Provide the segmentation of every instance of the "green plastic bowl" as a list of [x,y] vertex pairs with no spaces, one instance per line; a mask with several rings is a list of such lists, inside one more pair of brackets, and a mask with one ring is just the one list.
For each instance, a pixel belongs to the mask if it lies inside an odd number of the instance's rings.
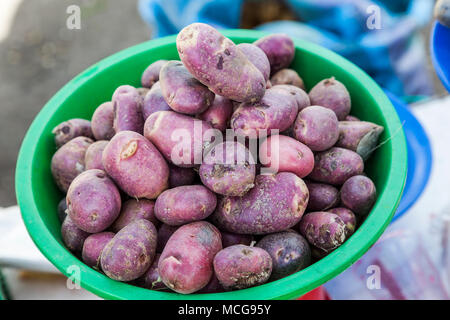
[[[310,88],[322,79],[333,76],[345,84],[351,94],[353,115],[384,126],[385,130],[381,140],[385,141],[366,164],[366,172],[373,179],[378,191],[378,199],[372,211],[365,221],[346,243],[325,258],[303,270],[286,278],[257,287],[226,293],[185,295],[147,290],[112,280],[87,266],[65,248],[60,235],[60,223],[57,216],[57,204],[64,197],[53,182],[50,167],[51,158],[56,149],[51,131],[60,122],[76,117],[90,119],[96,107],[102,103],[111,99],[112,94],[117,87],[124,84],[139,86],[141,73],[152,62],[159,59],[178,59],[174,35],[141,44],[112,55],[89,68],[65,85],[45,106],[33,122],[22,144],[16,170],[16,194],[25,224],[33,240],[45,256],[65,275],[70,276],[75,266],[79,267],[81,286],[103,298],[118,299],[288,299],[295,298],[317,287],[346,269],[366,252],[380,236],[389,223],[400,200],[407,173],[407,152],[402,126],[392,105],[381,89],[367,74],[342,57],[324,48],[301,40],[295,40],[296,54],[292,67],[297,70],[304,80],[306,87]],[[237,43],[252,42],[266,34],[261,32],[248,30],[230,30],[223,33]]]

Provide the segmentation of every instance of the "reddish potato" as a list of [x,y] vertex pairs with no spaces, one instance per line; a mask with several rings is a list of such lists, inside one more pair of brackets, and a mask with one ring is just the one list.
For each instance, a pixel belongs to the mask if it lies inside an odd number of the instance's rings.
[[355,175],[347,180],[343,185],[340,192],[341,196],[342,204],[346,207],[353,211],[356,215],[362,216],[367,215],[370,211],[376,199],[376,188],[374,184],[371,179],[365,176],[361,175]]
[[355,152],[341,148],[334,147],[326,151],[315,154],[315,165],[313,171],[308,177],[316,181],[336,185],[341,185],[352,176],[362,174],[364,170],[364,163],[362,158]]
[[350,95],[346,88],[343,84],[333,77],[328,79],[323,80],[314,86],[309,93],[311,104],[328,108],[334,111],[336,115],[339,120],[344,120],[350,112],[351,108],[351,100]]
[[147,140],[141,135],[135,132],[129,131],[122,131],[115,135],[103,152],[103,164],[107,173],[119,186],[122,190],[132,197],[139,198],[155,199],[160,193],[168,187],[169,167],[162,156],[152,143]]
[[295,70],[286,68],[278,71],[270,78],[271,83],[273,86],[278,85],[284,84],[288,85],[292,85],[302,89],[305,90],[305,88],[303,80],[298,74]]
[[90,138],[82,137],[77,137],[68,142],[56,151],[51,160],[51,169],[54,180],[61,191],[66,193],[72,181],[81,173],[85,170],[85,155],[87,148],[94,142]]
[[288,67],[291,63],[294,57],[295,53],[295,48],[292,39],[288,36],[284,34],[273,34],[264,37],[254,42],[254,44],[263,50],[267,56],[269,60],[272,74],[276,72],[281,69]]
[[230,141],[226,141],[215,146],[205,157],[199,171],[200,178],[205,186],[216,193],[231,196],[243,196],[250,189],[254,186],[255,172],[255,162],[251,154],[245,146],[237,142]]
[[276,233],[265,236],[256,244],[256,246],[263,249],[268,252],[272,259],[273,265],[272,272],[270,278],[272,280],[277,280],[290,275],[305,268],[311,264],[311,251],[308,243],[305,238],[304,238],[295,231],[283,231],[285,232]]
[[300,233],[305,236],[309,243],[328,253],[343,244],[346,239],[346,230],[345,223],[335,214],[327,212],[312,212],[305,215],[300,222],[299,227]]
[[115,221],[111,227],[111,230],[117,233],[119,231],[132,222],[136,220],[143,219],[147,220],[153,223],[157,227],[160,222],[156,218],[154,212],[155,202],[151,200],[143,199],[135,200],[137,199],[129,199],[122,204],[122,209],[119,216]]
[[198,114],[209,108],[214,99],[214,93],[192,76],[183,64],[179,61],[169,61],[161,68],[159,81],[164,99],[174,111],[185,114],[192,115]]
[[74,138],[81,136],[90,138],[94,138],[91,127],[91,122],[87,120],[81,119],[72,119],[61,123],[52,130],[55,137],[55,143],[58,148],[65,144]]
[[296,139],[305,144],[313,151],[323,151],[328,149],[336,143],[339,137],[339,122],[334,112],[326,108],[319,106],[309,106],[300,111],[295,121],[293,128],[293,134]]
[[302,178],[310,174],[314,167],[314,156],[311,150],[307,146],[296,140],[290,137],[282,135],[269,136],[260,146],[259,153],[259,161],[273,173],[282,172],[290,172],[295,173],[298,177]]
[[234,290],[243,289],[263,284],[269,279],[272,271],[272,259],[266,251],[260,248],[246,246],[244,245],[233,245],[235,246],[228,247],[218,252],[214,259],[214,271],[221,285],[227,290]]
[[209,123],[213,128],[219,130],[223,132],[227,129],[228,123],[233,112],[233,104],[229,99],[216,95],[212,105],[204,112],[199,115],[198,118]]
[[141,109],[142,105],[142,99],[135,87],[124,85],[117,88],[113,95],[112,99],[114,112],[114,121],[113,126],[116,133],[123,131],[133,131],[142,134],[143,132],[143,126],[144,122]]
[[95,169],[105,170],[102,161],[102,157],[103,151],[108,143],[108,141],[104,140],[100,140],[102,141],[97,141],[91,144],[86,151],[85,156],[85,166],[86,170]]
[[181,30],[176,39],[177,49],[181,60],[192,75],[216,94],[223,96],[229,99],[241,102],[254,102],[259,100],[264,95],[266,83],[263,75],[247,58],[237,47],[231,40],[223,36],[219,31],[208,25],[201,23],[194,23]]
[[346,236],[347,238],[353,234],[356,228],[357,219],[356,218],[355,214],[350,210],[346,208],[342,208],[341,207],[337,208],[334,208],[327,211],[335,214],[339,216],[345,224],[346,232]]
[[383,127],[370,122],[360,121],[341,121],[339,124],[339,139],[336,144],[336,146],[352,150],[358,153],[364,160],[368,159],[376,147],[380,136],[384,129]]
[[239,244],[246,245],[250,246],[254,238],[252,235],[248,235],[231,233],[223,231],[221,231],[222,237],[222,244],[223,248]]
[[84,242],[82,253],[82,259],[84,263],[91,267],[95,269],[100,269],[100,260],[101,254],[104,248],[115,235],[113,232],[101,232],[88,236]]
[[109,140],[115,135],[115,131],[113,126],[114,122],[114,110],[112,102],[105,102],[98,107],[95,111],[92,117],[91,122],[92,131],[94,136],[96,140]]
[[199,221],[182,226],[171,236],[162,253],[158,267],[161,278],[165,285],[176,292],[186,294],[195,292],[205,287],[210,280],[213,274],[213,258],[222,248],[221,235],[217,228],[205,221]]
[[128,282],[136,279],[142,276],[152,264],[155,256],[155,252],[157,241],[157,234],[154,226],[149,220],[140,219],[131,223],[118,232],[113,238],[105,247],[102,252],[100,260],[102,269],[108,277],[114,280]]
[[309,195],[310,195],[308,204],[307,209],[309,211],[324,211],[334,207],[338,205],[340,200],[339,194],[339,190],[333,186],[327,184],[310,182],[306,182],[309,191]]
[[172,110],[165,100],[162,93],[161,86],[158,80],[152,87],[146,95],[143,102],[142,109],[142,113],[144,121],[152,114],[158,111],[168,111]]
[[258,175],[255,180],[255,187],[242,197],[224,197],[220,199],[215,212],[211,217],[212,221],[220,228],[229,232],[254,235],[265,234],[282,231],[291,228],[299,222],[307,206],[309,194],[306,186],[302,179],[290,172],[282,172],[275,175]]
[[269,80],[270,74],[270,63],[265,53],[258,47],[253,44],[247,43],[241,43],[236,46],[244,53],[244,54],[252,64],[254,64],[257,69],[262,73],[266,81]]
[[180,114],[172,111],[159,111],[151,115],[146,121],[144,131],[145,137],[153,143],[169,162],[181,167],[193,167],[201,163],[203,151],[211,140],[210,135],[215,133],[207,122],[195,119],[189,116]]
[[90,234],[84,231],[77,227],[77,225],[73,222],[69,216],[67,216],[61,226],[61,233],[62,239],[64,243],[69,250],[74,253],[80,253],[82,250],[84,242]]
[[205,219],[207,217],[214,211],[217,201],[215,194],[207,189],[206,187],[199,185],[193,185],[189,186],[182,186],[171,189],[165,191],[157,198],[155,206],[155,214],[158,219],[166,224],[174,226],[182,225],[191,222]]
[[145,70],[142,75],[141,80],[141,85],[144,87],[148,88],[152,88],[155,83],[159,80],[160,71],[163,65],[164,65],[169,61],[165,60],[157,60],[149,65]]
[[113,182],[104,171],[96,169],[92,169],[84,172],[74,179],[68,190],[67,199],[68,214],[76,225],[81,229],[90,233],[97,233],[103,231],[109,227],[119,215],[121,207],[121,199],[119,191]]

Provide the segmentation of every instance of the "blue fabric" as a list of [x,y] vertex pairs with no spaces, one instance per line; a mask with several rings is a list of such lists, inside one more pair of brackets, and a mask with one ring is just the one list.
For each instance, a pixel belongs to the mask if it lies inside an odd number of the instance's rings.
[[[397,95],[428,95],[432,93],[432,82],[426,68],[426,58],[425,45],[418,32],[419,28],[428,23],[432,13],[433,1],[428,0],[284,0],[299,21],[277,21],[258,26],[257,29],[269,32],[281,32],[322,45],[344,56],[362,68],[381,85]],[[139,10],[142,17],[151,26],[155,38],[177,33],[185,26],[194,22],[204,22],[219,28],[239,28],[243,0],[139,0]],[[372,12],[367,9],[374,5],[380,9],[381,29],[368,30],[367,21]]]

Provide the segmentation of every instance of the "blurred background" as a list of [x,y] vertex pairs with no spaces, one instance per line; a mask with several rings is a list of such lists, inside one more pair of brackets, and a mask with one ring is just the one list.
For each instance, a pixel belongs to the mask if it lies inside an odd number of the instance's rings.
[[[409,108],[422,124],[433,148],[434,167],[445,166],[444,173],[448,174],[447,154],[435,154],[441,133],[436,128],[446,129],[439,120],[446,116],[450,117],[450,104],[447,91],[437,77],[431,62],[429,45],[431,30],[434,24],[432,14],[433,0],[370,1],[366,0],[288,0],[284,1],[266,0],[195,0],[127,0],[1,0],[0,5],[0,146],[2,151],[0,159],[0,207],[9,208],[0,212],[0,228],[18,219],[5,216],[18,215],[14,187],[14,174],[16,161],[21,142],[34,117],[51,97],[68,81],[92,64],[118,51],[150,39],[178,32],[183,26],[196,21],[206,22],[221,28],[255,28],[272,32],[282,32],[326,46],[353,61],[371,75],[379,84],[397,97],[400,104],[411,103]],[[43,267],[33,268],[47,273],[4,268],[5,273],[13,298],[95,298],[84,290],[67,291],[64,277],[54,277],[50,266],[41,261]],[[437,174],[433,171],[429,180],[429,173],[422,180],[421,194],[427,183],[436,187],[427,187],[417,203],[419,195],[408,205],[410,220],[400,219],[397,228],[411,232],[425,228],[424,224],[434,226],[428,216],[448,215],[450,203],[444,202],[429,208],[450,189],[445,174]],[[67,28],[68,8],[74,4],[81,9],[80,30]],[[327,287],[330,298],[353,298],[361,293],[338,291],[338,279]],[[449,267],[445,251],[436,253],[438,261],[431,261],[440,277],[440,269]],[[443,283],[440,293],[437,297],[449,297]],[[0,248],[10,245],[0,235]],[[370,20],[378,11],[381,21]],[[431,165],[418,163],[417,171]],[[394,298],[399,296],[378,296],[368,298]],[[32,246],[31,242],[24,241],[24,246]],[[43,258],[36,253],[36,261]],[[18,234],[26,236],[23,229]],[[2,261],[2,253],[0,249],[0,266]],[[392,250],[403,251],[401,247]],[[447,237],[450,229],[444,232]]]

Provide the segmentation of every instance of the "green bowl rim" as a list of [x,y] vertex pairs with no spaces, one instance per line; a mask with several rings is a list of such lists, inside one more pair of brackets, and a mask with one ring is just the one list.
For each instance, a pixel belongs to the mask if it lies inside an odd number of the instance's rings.
[[[77,88],[81,86],[95,74],[104,70],[121,60],[129,58],[141,52],[155,47],[171,45],[175,42],[176,35],[149,41],[129,48],[112,55],[91,66],[69,82],[53,96],[35,118],[24,139],[19,153],[16,171],[16,194],[24,222],[31,237],[43,254],[66,276],[72,275],[68,268],[74,265],[79,266],[81,273],[81,286],[99,296],[111,299],[261,299],[288,299],[295,298],[317,287],[342,272],[358,259],[376,242],[390,222],[400,200],[406,179],[407,167],[407,152],[405,139],[400,121],[391,103],[380,87],[362,70],[346,59],[327,49],[307,41],[294,39],[295,46],[330,60],[344,68],[371,92],[373,98],[380,107],[390,132],[399,132],[392,137],[392,160],[389,174],[385,188],[390,192],[384,192],[378,199],[372,211],[362,226],[340,248],[309,267],[288,277],[256,287],[237,291],[212,294],[198,294],[186,295],[148,290],[112,280],[85,265],[58,242],[48,229],[39,215],[32,190],[31,180],[34,156],[38,139],[42,135],[44,126],[62,102]],[[259,38],[268,34],[259,30],[223,30],[224,35],[233,39]],[[302,286],[296,284],[301,280]],[[362,247],[359,242],[365,242]]]

